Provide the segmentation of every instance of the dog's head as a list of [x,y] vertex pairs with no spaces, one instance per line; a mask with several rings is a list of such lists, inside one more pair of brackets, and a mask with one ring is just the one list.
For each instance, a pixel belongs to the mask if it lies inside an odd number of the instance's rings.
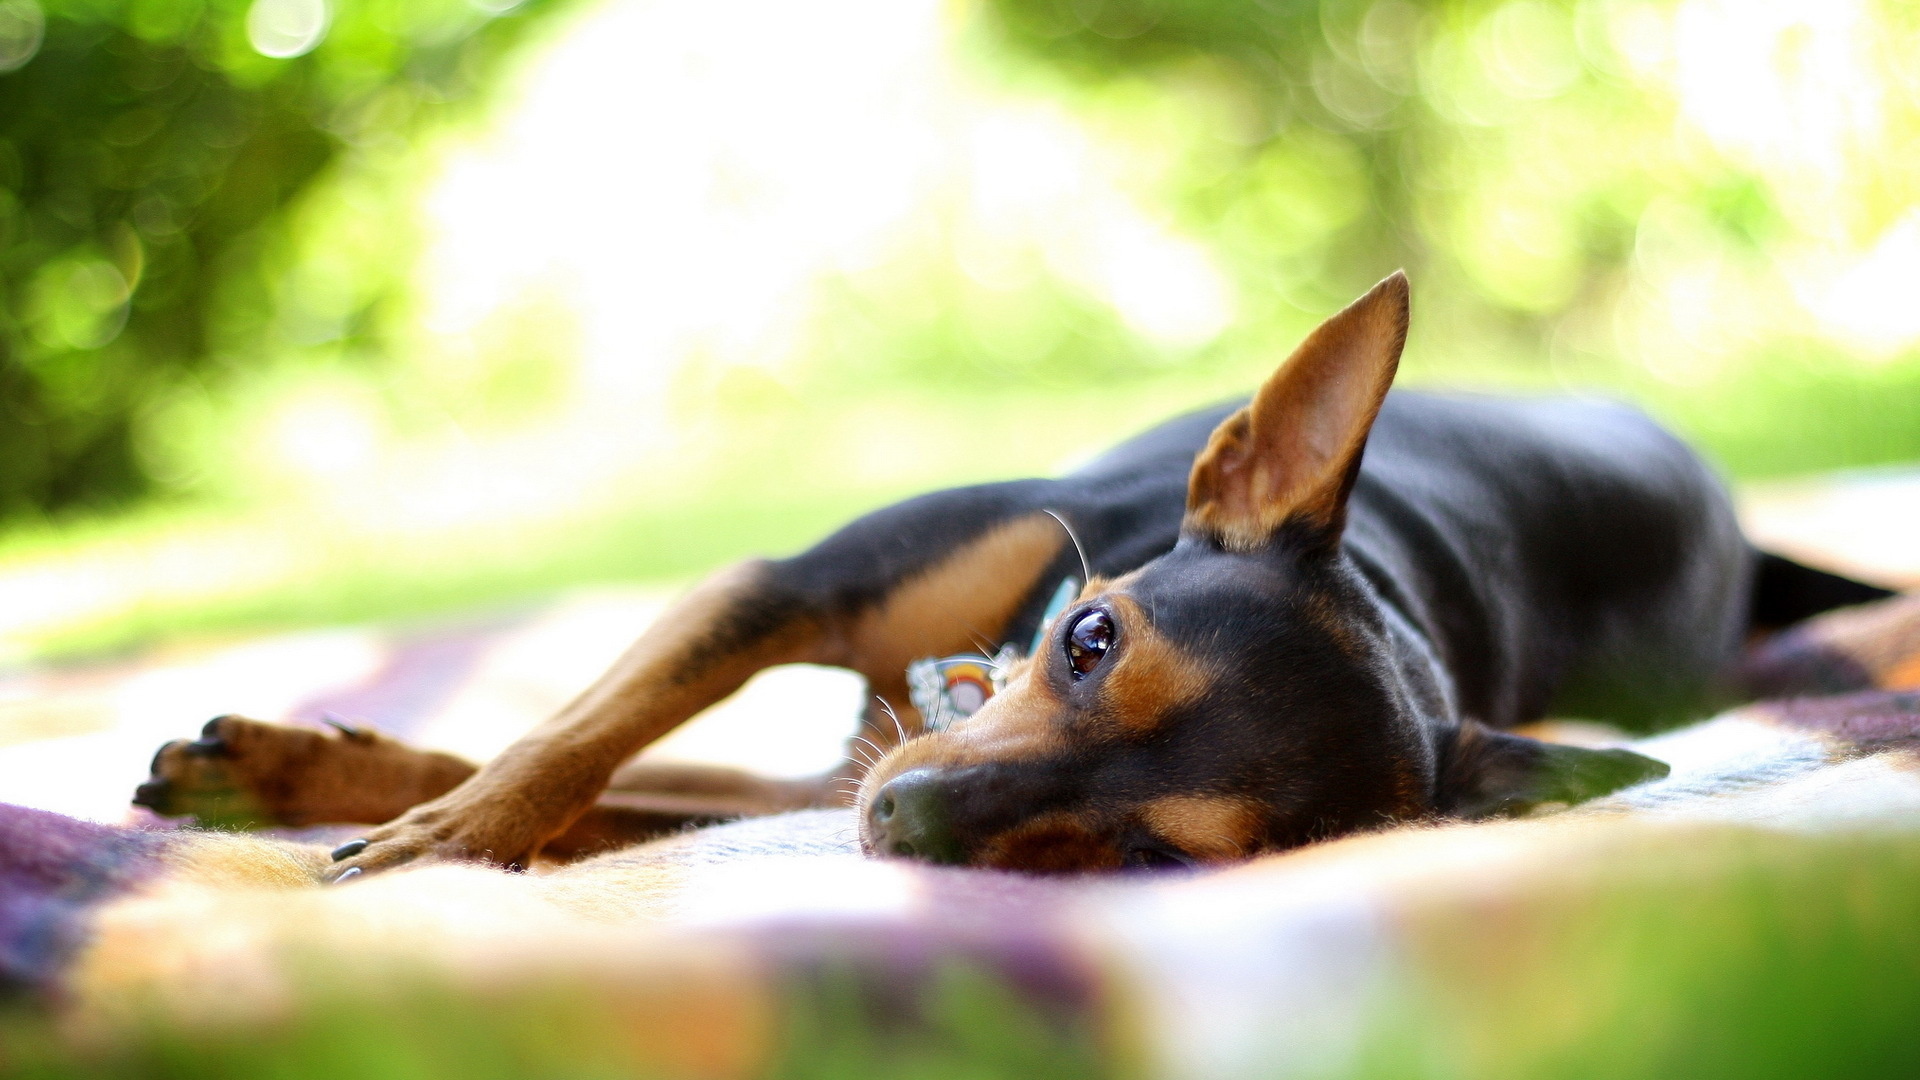
[[859,807],[867,849],[945,862],[1039,870],[1074,870],[1219,862],[1437,811],[1478,815],[1588,795],[1645,777],[1656,763],[1619,751],[1580,751],[1493,732],[1449,715],[1430,660],[1392,621],[1339,548],[1347,503],[1367,436],[1396,369],[1408,323],[1407,279],[1397,273],[1317,329],[1246,406],[1222,423],[1194,462],[1181,538],[1171,552],[1120,579],[1093,582],[1045,631],[1040,649],[1010,673],[1006,687],[970,718],[897,747],[871,770]]

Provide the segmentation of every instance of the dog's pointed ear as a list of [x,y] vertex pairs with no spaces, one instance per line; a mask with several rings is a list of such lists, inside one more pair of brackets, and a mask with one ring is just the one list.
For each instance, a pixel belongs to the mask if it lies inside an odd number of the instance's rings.
[[1469,720],[1444,738],[1440,749],[1436,803],[1440,812],[1469,819],[1517,815],[1545,803],[1577,804],[1642,782],[1666,777],[1670,770],[1668,764],[1621,748],[1591,749],[1547,742],[1493,730]]
[[1251,550],[1267,542],[1287,523],[1299,521],[1330,541],[1337,539],[1345,518],[1345,506],[1372,423],[1397,369],[1409,321],[1408,281],[1398,270],[1358,300],[1320,325],[1262,387],[1251,403],[1220,424],[1192,468],[1183,531],[1209,538],[1232,550]]

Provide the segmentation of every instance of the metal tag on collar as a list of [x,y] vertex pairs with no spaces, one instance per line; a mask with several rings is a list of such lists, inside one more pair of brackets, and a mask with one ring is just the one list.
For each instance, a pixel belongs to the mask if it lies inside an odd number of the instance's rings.
[[1063,578],[1050,600],[1036,628],[1027,653],[1030,656],[1038,654],[1044,644],[1047,631],[1050,626],[1081,592],[1082,584],[1077,578],[1070,576]]
[[912,702],[921,715],[926,731],[938,731],[973,715],[1004,686],[1006,669],[1018,656],[1010,646],[1005,646],[992,659],[976,653],[918,660],[909,665],[906,673]]

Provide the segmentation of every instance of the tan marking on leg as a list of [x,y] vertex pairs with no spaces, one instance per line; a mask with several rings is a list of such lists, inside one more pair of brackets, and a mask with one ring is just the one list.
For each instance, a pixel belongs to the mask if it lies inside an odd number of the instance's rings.
[[1159,837],[1197,859],[1207,862],[1224,862],[1246,857],[1258,848],[1265,821],[1264,812],[1258,803],[1249,799],[1225,796],[1179,795],[1163,797],[1147,804],[1141,811],[1141,820]]
[[1007,521],[894,589],[877,608],[860,616],[849,630],[846,665],[867,675],[876,692],[884,693],[913,660],[991,647],[1037,584],[1037,579],[1067,541],[1057,522],[1043,513]]
[[818,661],[823,629],[816,620],[801,612],[783,612],[772,606],[779,602],[767,580],[767,563],[748,561],[709,578],[658,619],[601,678],[521,744],[545,744],[606,759],[607,774],[624,759],[681,722],[735,690],[759,670],[782,663]]

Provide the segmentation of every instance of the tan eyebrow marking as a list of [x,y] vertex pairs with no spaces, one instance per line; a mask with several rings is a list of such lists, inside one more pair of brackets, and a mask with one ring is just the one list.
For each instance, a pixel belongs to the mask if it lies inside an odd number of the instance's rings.
[[1103,600],[1113,611],[1120,625],[1121,642],[1101,685],[1099,715],[1105,724],[1124,734],[1137,736],[1153,731],[1172,708],[1202,698],[1212,687],[1217,677],[1211,664],[1179,647],[1155,629],[1142,606],[1124,593],[1111,593]]
[[1207,862],[1235,860],[1251,853],[1257,847],[1264,824],[1264,816],[1258,803],[1249,799],[1229,796],[1175,795],[1154,800],[1142,807],[1141,818],[1150,830],[1194,858]]

